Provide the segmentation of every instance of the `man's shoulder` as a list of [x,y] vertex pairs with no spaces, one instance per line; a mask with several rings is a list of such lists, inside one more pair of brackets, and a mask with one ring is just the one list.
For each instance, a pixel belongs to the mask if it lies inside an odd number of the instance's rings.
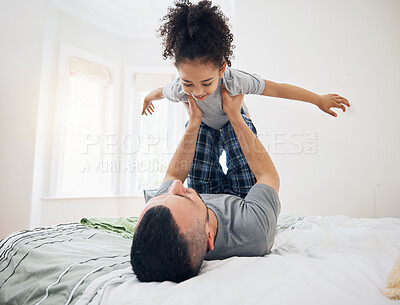
[[[271,248],[274,240],[277,219],[280,209],[280,204],[278,196],[273,188],[263,183],[256,183],[250,190],[247,196],[243,199],[237,196],[228,194],[202,195],[207,203],[206,199],[209,199],[209,204],[217,216],[219,223],[218,228],[219,232],[216,237],[215,249],[207,254],[206,259],[221,259],[233,256],[258,256],[267,254]],[[210,205],[210,199],[213,200]]]
[[206,194],[199,194],[203,197],[213,200],[221,199],[229,201],[242,201],[246,202],[254,200],[257,201],[265,201],[269,199],[279,200],[279,197],[275,190],[270,186],[264,183],[255,183],[250,189],[246,197],[242,198],[239,196],[234,194],[228,193]]
[[279,201],[279,197],[276,191],[270,185],[263,183],[257,183],[252,186],[252,187],[245,198],[245,201],[267,201],[271,200],[275,201]]

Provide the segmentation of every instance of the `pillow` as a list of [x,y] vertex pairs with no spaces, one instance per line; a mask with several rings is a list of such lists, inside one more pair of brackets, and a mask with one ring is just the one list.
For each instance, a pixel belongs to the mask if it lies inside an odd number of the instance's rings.
[[392,299],[396,300],[400,300],[400,253],[396,260],[395,264],[393,268],[390,272],[388,276],[388,283],[386,288],[384,291],[385,296]]

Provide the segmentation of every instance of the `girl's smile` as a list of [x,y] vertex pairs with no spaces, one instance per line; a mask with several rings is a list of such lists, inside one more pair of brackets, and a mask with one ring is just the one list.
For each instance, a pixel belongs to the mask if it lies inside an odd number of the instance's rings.
[[203,60],[196,60],[190,61],[188,60],[184,62],[181,62],[177,68],[180,76],[182,87],[184,91],[187,95],[191,95],[196,101],[204,101],[209,95],[213,94],[218,87],[219,81],[222,77],[225,71],[226,65],[225,62],[221,68],[217,68],[211,64],[207,63]]
[[192,92],[192,96],[196,99],[194,100],[201,101],[205,100],[208,96],[210,94],[205,94],[201,96],[194,95]]

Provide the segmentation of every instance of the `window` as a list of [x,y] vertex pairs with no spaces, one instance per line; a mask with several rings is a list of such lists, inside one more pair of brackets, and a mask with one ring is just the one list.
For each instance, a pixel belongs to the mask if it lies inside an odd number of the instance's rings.
[[164,85],[177,77],[175,69],[162,67],[125,67],[125,72],[120,83],[121,70],[119,65],[92,54],[87,53],[67,45],[62,45],[60,51],[56,106],[48,195],[52,197],[89,197],[142,195],[143,189],[157,188],[163,180],[168,164],[184,132],[184,125],[187,119],[183,105],[162,100],[154,102],[156,108],[154,114],[149,116],[140,116],[144,98],[149,92]]
[[126,95],[126,109],[132,108],[128,111],[124,120],[124,129],[126,133],[121,140],[125,148],[125,152],[121,148],[121,164],[124,169],[121,173],[121,194],[137,194],[144,189],[149,189],[158,188],[163,179],[170,160],[184,132],[184,125],[187,119],[183,105],[163,100],[152,102],[155,106],[155,112],[151,115],[141,116],[142,105],[145,97],[150,91],[163,86],[177,77],[175,69],[162,67],[127,67],[125,75],[125,81],[127,90]]
[[119,97],[118,93],[120,68],[116,64],[66,45],[61,45],[60,51],[55,120],[52,147],[52,159],[50,179],[49,195],[58,197],[71,196],[107,196],[115,194],[115,186],[118,181],[118,175],[106,168],[111,161],[115,161],[115,157],[111,154],[104,154],[105,148],[104,135],[116,133],[118,121],[118,111]]

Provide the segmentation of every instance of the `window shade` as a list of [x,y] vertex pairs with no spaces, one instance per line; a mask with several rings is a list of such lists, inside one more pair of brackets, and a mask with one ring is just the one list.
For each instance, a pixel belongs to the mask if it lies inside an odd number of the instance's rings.
[[151,73],[135,73],[135,77],[136,89],[138,91],[145,91],[145,92],[154,90],[156,88],[162,87],[168,83],[173,80],[173,75],[169,74]]
[[110,72],[108,68],[104,66],[75,56],[70,56],[70,76],[78,77],[96,82],[103,85],[108,85],[111,83],[111,79]]

